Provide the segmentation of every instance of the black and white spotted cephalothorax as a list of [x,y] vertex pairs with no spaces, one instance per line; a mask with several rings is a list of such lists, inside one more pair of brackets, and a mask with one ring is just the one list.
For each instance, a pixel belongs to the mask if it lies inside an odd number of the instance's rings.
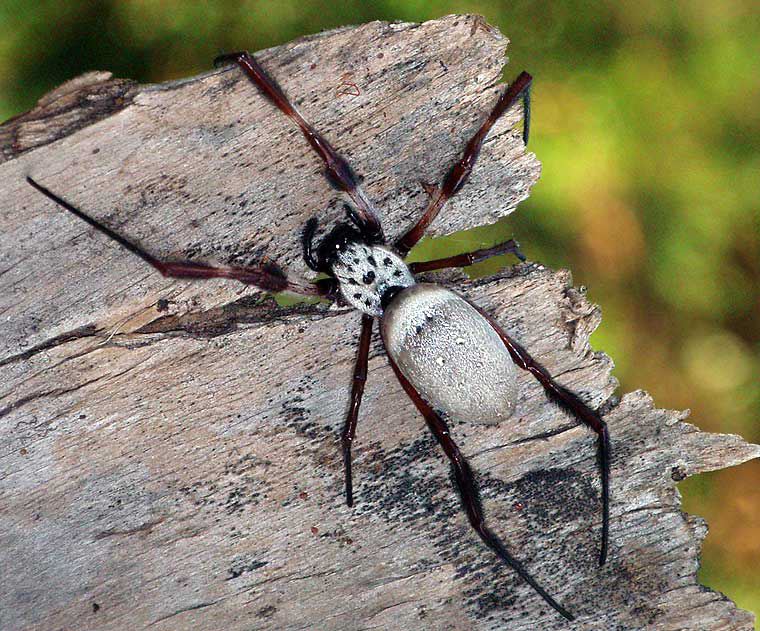
[[524,71],[500,96],[489,116],[466,145],[461,159],[452,166],[438,187],[426,187],[431,200],[420,219],[390,246],[386,241],[378,214],[346,161],[301,115],[251,54],[243,52],[221,57],[220,62],[234,61],[268,100],[294,122],[323,161],[328,182],[349,197],[348,221],[339,223],[315,244],[317,218],[307,221],[302,236],[304,260],[310,268],[326,276],[314,282],[294,281],[273,264],[245,267],[221,267],[191,261],[163,262],[29,177],[28,182],[46,196],[138,256],[166,276],[196,279],[227,277],[270,291],[288,291],[309,296],[319,296],[347,304],[362,312],[362,325],[348,413],[342,435],[347,505],[353,505],[351,451],[366,377],[371,335],[375,319],[379,319],[382,340],[397,379],[423,415],[449,460],[470,523],[481,539],[555,610],[571,621],[574,617],[540,586],[485,524],[476,482],[469,465],[450,435],[447,420],[499,423],[511,414],[517,397],[516,366],[529,372],[540,382],[549,397],[597,433],[602,485],[602,540],[600,564],[606,561],[609,529],[609,439],[605,422],[573,393],[562,386],[488,315],[454,291],[432,284],[415,282],[414,273],[467,265],[507,251],[521,257],[513,240],[491,248],[427,262],[406,264],[403,260],[450,198],[467,182],[488,132],[505,111],[522,98],[524,116],[523,141],[527,143],[529,127],[529,90],[532,78]]
[[341,294],[350,305],[363,312],[376,317],[382,316],[384,308],[396,292],[415,283],[414,277],[402,259],[387,248],[380,246],[372,246],[360,243],[352,243],[338,256],[332,267],[334,276],[340,283]]
[[[344,301],[359,311],[374,317],[382,316],[384,308],[399,291],[415,283],[414,277],[402,258],[382,243],[382,239],[376,233],[363,231],[361,224],[356,228],[347,223],[340,223],[325,237],[316,249],[313,242],[317,224],[315,218],[306,224],[303,235],[304,257],[308,265],[316,271],[326,273],[338,282],[338,290]],[[348,214],[350,218],[356,217],[356,213],[349,208]]]

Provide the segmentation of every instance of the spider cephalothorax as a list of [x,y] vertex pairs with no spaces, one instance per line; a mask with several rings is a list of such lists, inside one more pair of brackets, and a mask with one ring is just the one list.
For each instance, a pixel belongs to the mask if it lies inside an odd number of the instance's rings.
[[332,267],[332,272],[339,283],[342,296],[350,304],[362,312],[375,316],[382,316],[384,308],[392,297],[401,289],[412,285],[416,282],[409,269],[402,259],[386,247],[368,245],[358,241],[347,243],[344,250],[339,253]]
[[379,317],[392,297],[402,289],[415,283],[414,277],[403,259],[386,246],[380,237],[366,232],[361,225],[355,226],[345,222],[338,223],[322,240],[317,247],[313,246],[317,224],[316,217],[306,223],[303,233],[304,258],[308,266],[317,271],[327,274],[337,281],[340,293],[346,303],[368,315]]
[[424,234],[448,200],[465,185],[491,126],[522,96],[525,118],[523,141],[528,143],[528,98],[531,76],[524,72],[502,93],[490,114],[465,147],[462,157],[451,167],[439,186],[427,188],[431,200],[419,220],[390,247],[386,242],[378,214],[346,160],[301,115],[251,54],[243,52],[221,57],[220,62],[235,61],[260,91],[300,128],[308,142],[323,161],[328,181],[353,202],[346,209],[349,220],[336,224],[316,246],[317,218],[307,221],[302,236],[304,260],[311,269],[327,276],[312,283],[291,278],[272,265],[227,267],[189,261],[162,261],[27,176],[28,182],[47,197],[100,231],[168,277],[195,279],[229,278],[270,291],[284,291],[336,300],[339,296],[362,313],[362,324],[347,416],[341,437],[345,470],[346,503],[353,506],[351,452],[365,383],[374,321],[379,320],[382,341],[395,375],[420,412],[452,464],[454,478],[471,525],[481,539],[555,610],[571,621],[574,617],[537,583],[486,524],[475,479],[469,465],[453,439],[447,420],[499,423],[511,414],[517,399],[516,366],[533,374],[551,399],[597,433],[601,479],[602,521],[600,564],[606,561],[609,535],[609,435],[600,414],[585,404],[577,395],[561,385],[485,312],[454,291],[431,283],[415,283],[415,273],[468,265],[508,251],[523,259],[512,239],[494,247],[431,261],[406,264],[403,259]]

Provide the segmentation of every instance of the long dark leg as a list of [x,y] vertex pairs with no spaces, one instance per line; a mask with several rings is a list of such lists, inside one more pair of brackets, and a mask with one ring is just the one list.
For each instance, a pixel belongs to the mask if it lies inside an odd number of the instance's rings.
[[258,287],[263,290],[275,292],[286,291],[309,296],[331,296],[336,290],[334,279],[326,279],[316,284],[298,283],[289,280],[283,271],[272,264],[258,267],[216,267],[189,261],[167,262],[159,260],[135,244],[88,215],[31,178],[26,177],[28,183],[55,203],[67,210],[155,268],[164,276],[177,278],[194,279],[227,278]]
[[597,433],[598,437],[598,457],[601,479],[602,521],[602,540],[599,560],[600,566],[605,563],[608,552],[609,528],[609,508],[610,446],[608,430],[607,426],[598,413],[589,407],[573,392],[556,383],[547,370],[532,358],[530,354],[501,329],[495,321],[484,312],[480,310],[490,323],[505,344],[513,360],[518,366],[532,374],[541,384],[551,399]]
[[477,488],[470,466],[451,437],[448,427],[441,417],[424,401],[420,395],[391,360],[392,367],[403,388],[425,418],[430,429],[443,449],[452,464],[456,481],[470,524],[486,545],[490,548],[545,600],[553,608],[565,618],[571,621],[575,618],[548,594],[531,576],[519,561],[515,559],[493,532],[486,526]]
[[413,274],[449,268],[456,267],[465,267],[485,260],[494,256],[510,253],[514,254],[521,262],[526,260],[519,249],[519,244],[512,239],[493,247],[460,254],[449,257],[422,262],[415,262],[408,265],[410,270]]
[[306,139],[325,164],[327,178],[334,187],[347,193],[357,207],[356,219],[370,235],[381,236],[381,228],[378,214],[358,183],[357,177],[343,157],[339,155],[329,142],[309,124],[290,102],[276,82],[270,77],[252,55],[246,51],[242,51],[219,56],[214,61],[215,66],[226,63],[236,63],[246,74],[267,99],[294,122],[301,130]]
[[362,317],[361,331],[358,351],[353,375],[350,405],[341,438],[344,462],[345,477],[346,502],[349,507],[353,505],[352,466],[351,455],[351,448],[357,424],[359,410],[367,377],[368,358],[373,322],[373,318],[365,313]]
[[529,128],[529,89],[533,78],[527,73],[523,71],[502,94],[487,119],[467,144],[460,160],[453,165],[439,187],[430,191],[432,195],[427,208],[417,223],[396,242],[395,247],[404,256],[422,237],[429,226],[449,199],[458,192],[469,178],[486,137],[493,125],[518,99],[521,95],[523,96],[525,124],[523,130],[523,140],[527,145]]

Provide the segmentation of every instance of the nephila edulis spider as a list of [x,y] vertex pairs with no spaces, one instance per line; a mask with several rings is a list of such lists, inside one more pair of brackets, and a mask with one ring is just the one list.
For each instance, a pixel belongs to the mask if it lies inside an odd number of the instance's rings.
[[597,433],[602,486],[602,540],[599,564],[606,562],[609,528],[609,437],[602,417],[560,384],[488,315],[459,295],[436,284],[416,282],[415,273],[469,265],[498,254],[511,253],[523,258],[513,239],[495,247],[426,262],[405,264],[404,259],[451,197],[467,182],[490,128],[513,105],[522,98],[525,112],[523,138],[526,144],[529,133],[529,93],[532,77],[524,71],[504,90],[489,115],[465,147],[462,157],[451,167],[439,186],[427,188],[431,199],[419,220],[391,246],[387,243],[377,211],[363,191],[353,170],[328,142],[301,115],[250,53],[240,52],[218,57],[216,65],[233,62],[244,72],[267,99],[296,124],[325,165],[325,175],[332,186],[346,194],[351,203],[346,205],[347,220],[336,225],[316,244],[318,220],[312,217],[305,225],[302,236],[303,256],[308,267],[325,276],[314,282],[292,279],[274,264],[246,267],[219,267],[189,261],[163,262],[30,178],[28,182],[40,192],[154,267],[164,276],[189,279],[228,278],[272,292],[286,291],[306,296],[317,296],[347,304],[362,312],[358,354],[354,370],[349,407],[342,435],[347,505],[353,505],[351,454],[366,377],[371,335],[375,320],[379,320],[380,332],[391,365],[399,381],[420,412],[451,463],[469,522],[482,540],[554,609],[570,621],[574,617],[544,590],[486,525],[473,472],[449,432],[447,418],[497,423],[511,416],[516,397],[516,365],[534,375],[551,399]]

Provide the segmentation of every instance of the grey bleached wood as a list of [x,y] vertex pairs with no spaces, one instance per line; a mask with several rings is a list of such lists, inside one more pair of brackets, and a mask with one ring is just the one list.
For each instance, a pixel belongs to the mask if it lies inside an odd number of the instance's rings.
[[[495,427],[456,423],[453,432],[479,473],[489,520],[531,571],[579,620],[572,628],[494,558],[470,531],[449,480],[447,465],[393,376],[375,338],[355,454],[356,507],[345,507],[338,433],[345,412],[358,323],[357,315],[314,305],[278,306],[272,299],[233,283],[168,281],[41,198],[22,181],[27,172],[162,256],[241,263],[269,256],[297,275],[307,273],[299,259],[297,230],[315,212],[332,221],[341,214],[302,138],[232,68],[169,84],[142,87],[96,74],[66,85],[34,111],[0,127],[5,162],[0,165],[0,311],[3,316],[0,355],[0,629],[537,629],[752,629],[752,616],[696,582],[698,551],[707,528],[702,520],[682,514],[675,480],[756,457],[760,450],[736,437],[702,433],[682,421],[686,414],[656,409],[643,391],[615,398],[611,359],[588,348],[588,337],[600,321],[599,310],[571,285],[569,273],[527,264],[477,282],[452,275],[443,278],[490,312],[565,384],[605,411],[613,443],[612,548],[607,566],[596,568],[600,514],[594,438],[551,404],[531,377],[520,375],[521,397],[512,420]],[[419,25],[374,23],[313,36],[258,54],[302,109],[366,177],[365,187],[382,209],[388,234],[399,235],[425,203],[419,180],[438,181],[495,98],[507,40],[476,16],[453,16]],[[494,130],[471,181],[432,227],[436,235],[487,222],[512,211],[538,177],[539,163],[521,147],[517,110]],[[352,96],[339,86],[347,72],[361,94]],[[75,99],[78,88],[97,97]]]

